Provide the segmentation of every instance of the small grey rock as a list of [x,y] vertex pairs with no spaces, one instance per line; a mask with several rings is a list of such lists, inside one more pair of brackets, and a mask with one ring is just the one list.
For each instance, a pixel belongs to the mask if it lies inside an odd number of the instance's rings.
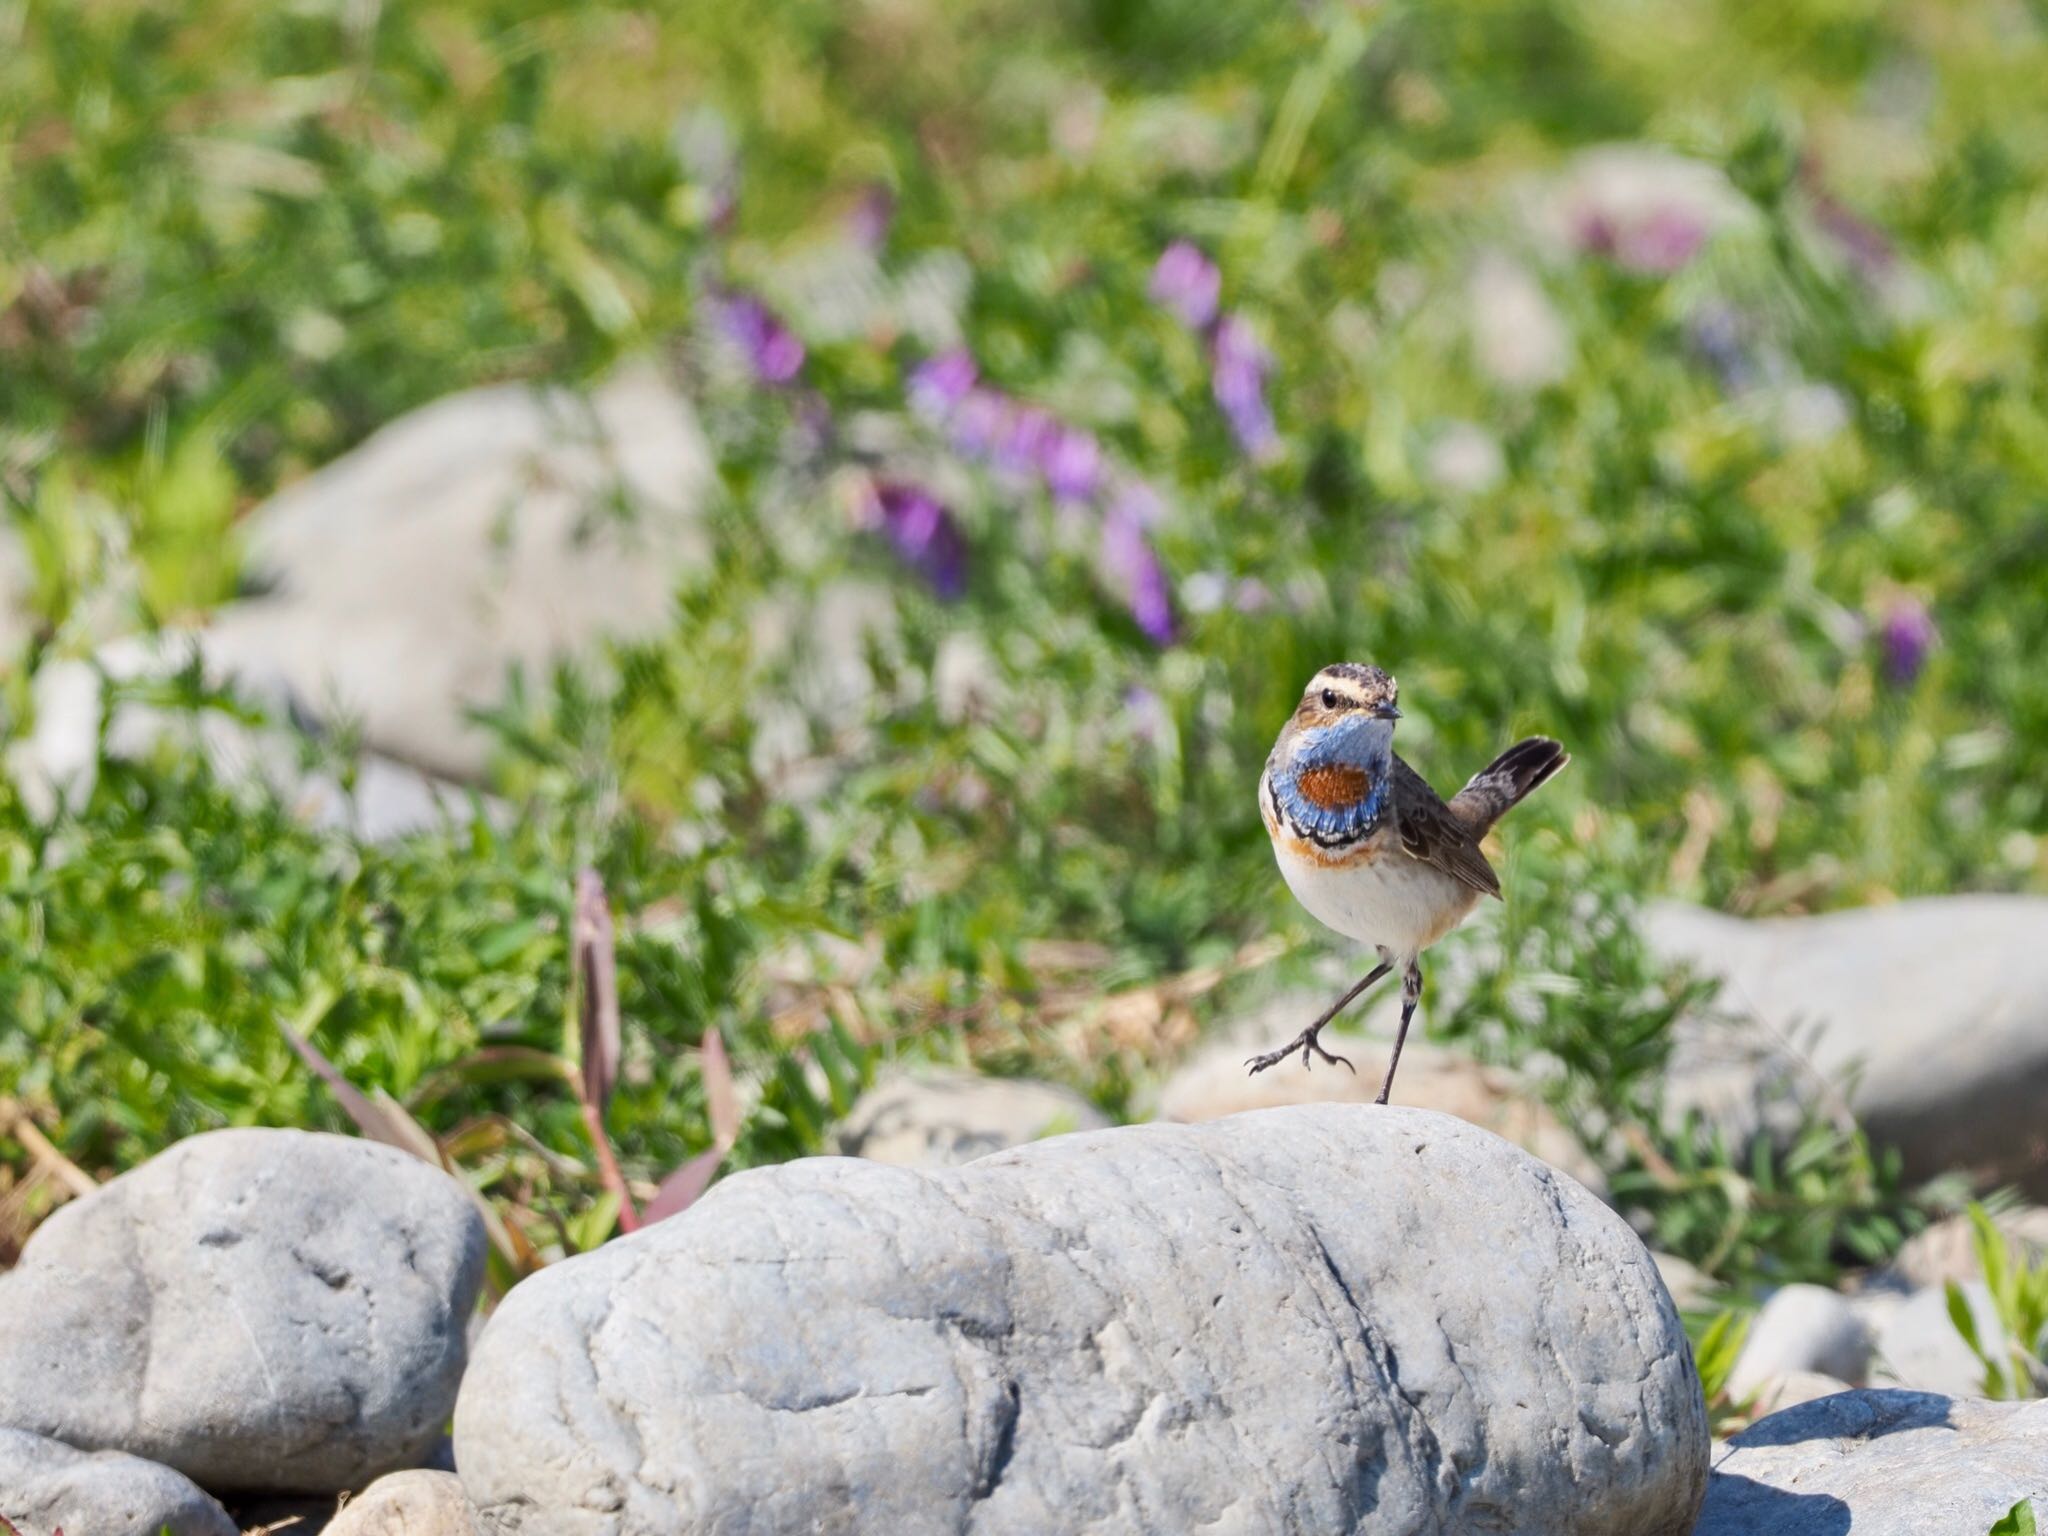
[[162,1465],[118,1452],[87,1453],[60,1442],[20,1430],[0,1428],[0,1516],[12,1522],[22,1536],[49,1536],[60,1529],[70,1536],[158,1536],[167,1529],[171,1536],[237,1536],[238,1527],[221,1505],[182,1474]]
[[1867,1374],[1872,1344],[1862,1319],[1846,1299],[1826,1288],[1805,1283],[1785,1286],[1771,1296],[1752,1324],[1728,1382],[1730,1394],[1739,1400],[1794,1372],[1815,1372],[1846,1381],[1861,1382]]
[[[1905,1242],[1887,1267],[1889,1279],[1909,1290],[1943,1286],[1948,1281],[1982,1280],[1982,1274],[1975,1247],[1974,1229],[1968,1216],[1959,1214],[1935,1223]],[[2026,1206],[1998,1213],[1992,1221],[2009,1245],[2016,1245],[2030,1263],[2039,1263],[2048,1250],[2048,1207]]]
[[1971,1402],[1915,1391],[1869,1390],[1836,1394],[1764,1418],[1733,1439],[1729,1454],[1717,1465],[1695,1536],[1872,1536],[1980,1536],[2020,1498],[2048,1495],[2048,1401],[2017,1403]]
[[479,1344],[455,1413],[456,1458],[484,1530],[498,1536],[678,1536],[698,1532],[1070,1533],[1547,1531],[1580,1536],[1685,1536],[1704,1490],[1708,1443],[1704,1401],[1681,1324],[1647,1253],[1623,1221],[1582,1188],[1493,1135],[1448,1116],[1401,1108],[1318,1105],[1257,1112],[1195,1126],[1150,1125],[1056,1138],[941,1172],[820,1158],[735,1175],[685,1214],[527,1279],[499,1307]]
[[931,1071],[891,1074],[862,1094],[834,1134],[841,1153],[906,1167],[951,1167],[1057,1133],[1105,1128],[1109,1122],[1091,1103],[1070,1089],[1027,1079],[998,1079],[960,1072]]
[[476,1536],[475,1516],[458,1477],[443,1471],[413,1470],[385,1475],[349,1501],[326,1527],[321,1536]]
[[[1917,1292],[1887,1313],[1878,1329],[1876,1377],[1885,1384],[1958,1397],[1982,1396],[1985,1376],[1983,1364],[1957,1331],[1949,1310],[1945,1287],[1936,1287]],[[2005,1332],[1989,1293],[1981,1282],[1971,1281],[1961,1285],[1981,1342],[2002,1361],[2008,1357]]]
[[1812,1401],[1853,1389],[1852,1384],[1819,1372],[1795,1370],[1773,1378],[1763,1389],[1752,1411],[1757,1419]]
[[446,1422],[465,1361],[465,1323],[482,1281],[485,1241],[480,1219],[462,1190],[442,1172],[397,1150],[347,1138],[281,1130],[231,1129],[192,1138],[53,1215],[24,1247],[18,1267],[0,1278],[0,1421],[89,1449],[121,1449],[166,1464],[214,1490],[339,1491],[423,1459]]

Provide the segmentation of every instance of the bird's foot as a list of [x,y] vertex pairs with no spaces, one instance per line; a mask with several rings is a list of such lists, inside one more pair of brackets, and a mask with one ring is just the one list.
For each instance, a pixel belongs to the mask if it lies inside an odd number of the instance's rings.
[[1328,1064],[1342,1064],[1355,1075],[1355,1068],[1346,1056],[1329,1052],[1321,1046],[1319,1039],[1321,1023],[1305,1029],[1298,1037],[1277,1049],[1247,1059],[1248,1075],[1255,1075],[1284,1061],[1299,1051],[1305,1070],[1312,1070],[1314,1059],[1318,1057]]

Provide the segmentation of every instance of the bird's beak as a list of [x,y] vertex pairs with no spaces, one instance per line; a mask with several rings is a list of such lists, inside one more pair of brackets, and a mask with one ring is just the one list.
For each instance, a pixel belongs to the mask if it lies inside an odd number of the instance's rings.
[[1392,721],[1402,718],[1402,713],[1392,702],[1379,706],[1375,711],[1375,717]]

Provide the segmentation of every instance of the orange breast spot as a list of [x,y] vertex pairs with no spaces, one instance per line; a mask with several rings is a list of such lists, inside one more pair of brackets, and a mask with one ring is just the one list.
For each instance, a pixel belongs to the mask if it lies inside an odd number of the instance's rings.
[[1352,765],[1334,764],[1308,768],[1298,776],[1297,785],[1302,797],[1320,809],[1343,809],[1357,804],[1365,798],[1370,789],[1370,780],[1363,769]]

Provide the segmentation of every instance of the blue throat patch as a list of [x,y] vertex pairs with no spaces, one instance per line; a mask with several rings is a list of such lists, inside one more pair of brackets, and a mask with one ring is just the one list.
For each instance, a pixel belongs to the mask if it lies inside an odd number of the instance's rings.
[[[1273,773],[1274,798],[1284,818],[1304,835],[1324,845],[1348,843],[1372,830],[1385,808],[1392,764],[1387,732],[1371,729],[1379,723],[1366,716],[1350,716],[1336,724],[1303,732],[1286,761],[1276,766]],[[1359,800],[1343,805],[1320,805],[1309,799],[1300,786],[1303,775],[1315,769],[1352,768],[1363,774],[1367,790]]]

